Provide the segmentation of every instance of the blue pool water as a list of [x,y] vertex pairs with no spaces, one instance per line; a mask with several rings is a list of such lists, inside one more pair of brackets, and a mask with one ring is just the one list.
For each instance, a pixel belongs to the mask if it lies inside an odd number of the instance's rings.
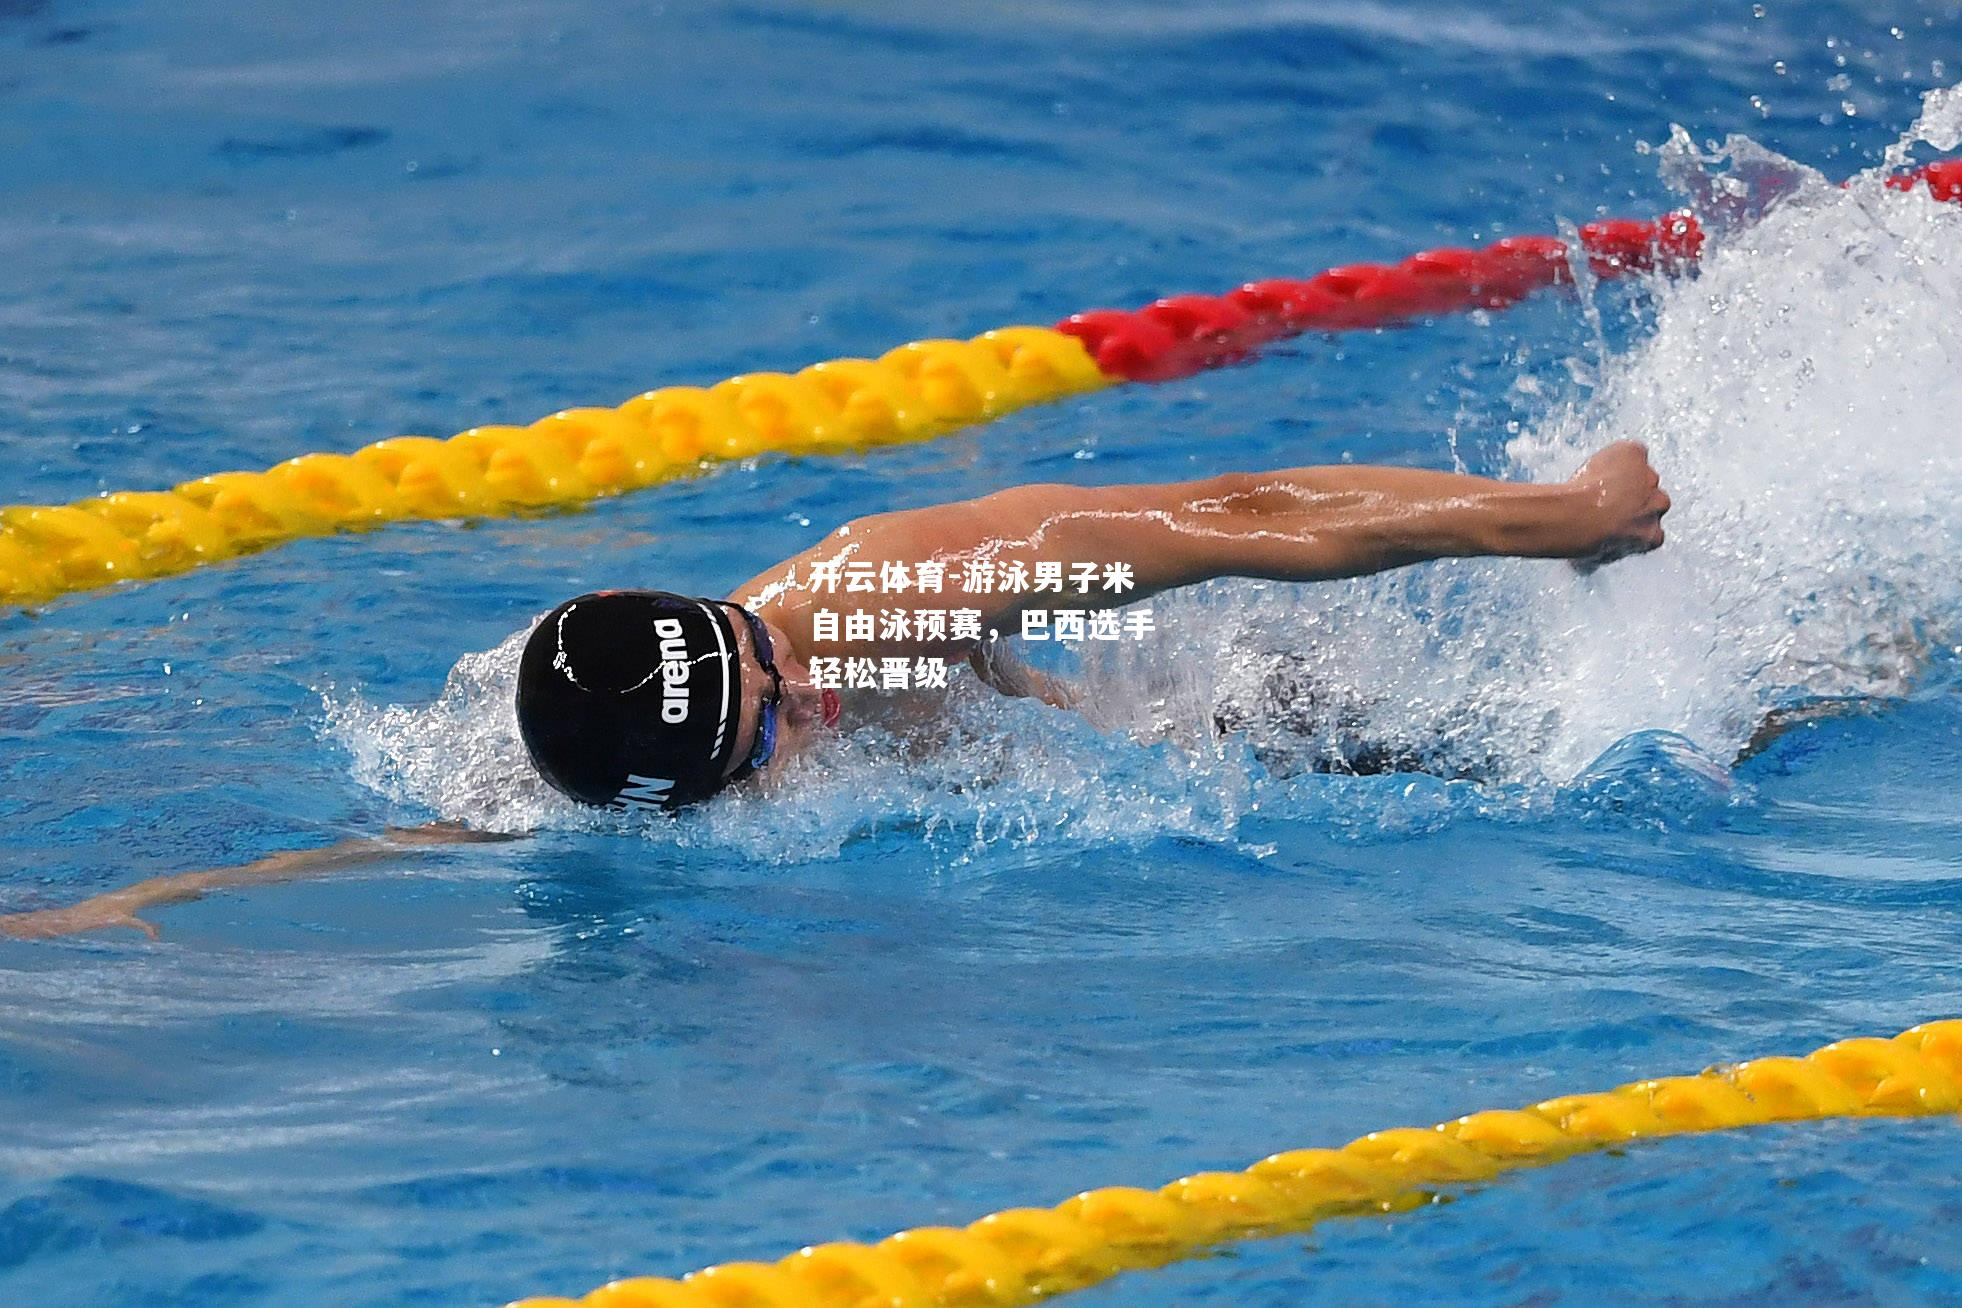
[[[536,836],[155,911],[163,936],[0,943],[0,1302],[61,1304],[488,1303],[1057,1200],[1091,1184],[1153,1184],[1290,1147],[1962,1014],[1962,699],[1957,699],[1962,213],[1856,190],[1808,194],[1723,244],[1695,284],[1543,299],[1503,315],[1290,345],[1234,372],[1087,397],[923,446],[732,469],[567,515],[314,541],[176,579],[0,614],[0,912],[58,905],[125,882],[445,815]],[[0,502],[50,502],[493,421],[1189,290],[1673,206],[1731,133],[1839,179],[1875,166],[1935,89],[1962,79],[1962,5],[1912,4],[1015,4],[337,5],[0,0]],[[904,768],[877,739],[850,737],[821,762],[804,806],[716,805],[671,829],[593,829],[539,795],[513,766],[497,647],[560,597],[601,584],[672,584],[718,594],[848,516],[1039,480],[1122,481],[1348,458],[1563,476],[1590,447],[1643,437],[1679,501],[1668,550],[1580,582],[1553,564],[1456,565],[1323,590],[1231,585],[1164,609],[1165,640],[1083,668],[1100,722],[958,696],[958,747]],[[1508,1179],[1394,1220],[1339,1223],[1086,1293],[1085,1304],[1962,1302],[1955,1121],[1807,1126],[1667,1142]],[[1352,733],[1428,753],[1435,776],[1330,777],[1309,766]],[[1333,716],[1289,715],[1256,692],[1274,651],[1304,660]],[[1727,767],[1780,705],[1844,708]],[[1212,746],[1195,729],[1219,703],[1252,704],[1249,734]]]

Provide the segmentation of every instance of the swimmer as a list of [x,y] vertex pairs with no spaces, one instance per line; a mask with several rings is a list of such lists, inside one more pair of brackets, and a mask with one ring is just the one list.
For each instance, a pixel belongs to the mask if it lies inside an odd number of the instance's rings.
[[[857,518],[718,599],[651,590],[600,591],[563,602],[534,628],[521,658],[517,690],[519,726],[531,764],[549,784],[583,805],[674,811],[738,785],[773,793],[795,790],[795,758],[823,734],[872,717],[929,713],[940,690],[841,689],[819,672],[851,659],[905,659],[966,666],[995,690],[1071,708],[1070,688],[1022,663],[1010,650],[1027,609],[1128,607],[1165,591],[1231,576],[1305,583],[1360,576],[1440,558],[1486,556],[1566,559],[1585,569],[1661,546],[1670,503],[1642,445],[1621,441],[1599,451],[1566,483],[1513,483],[1418,469],[1345,465],[1233,473],[1188,482],[1100,487],[1026,484],[971,500]],[[69,907],[0,917],[0,936],[45,937],[120,925],[156,934],[139,910],[231,886],[317,875],[384,858],[404,845],[494,838],[446,823],[272,857],[242,867],[156,878]],[[994,585],[991,578],[1053,576],[1085,566],[1129,584],[1061,592]],[[869,633],[834,630],[827,618],[858,611],[879,614]],[[943,580],[937,591],[916,586],[923,564]],[[959,628],[932,619],[958,608],[966,616]]]

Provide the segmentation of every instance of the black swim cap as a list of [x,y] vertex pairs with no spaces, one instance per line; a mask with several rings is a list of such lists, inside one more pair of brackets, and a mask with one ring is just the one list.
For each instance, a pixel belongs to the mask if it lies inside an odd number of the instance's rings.
[[521,733],[533,763],[548,782],[574,799],[593,805],[674,808],[708,797],[727,784],[723,774],[735,749],[741,690],[739,647],[724,604],[661,591],[606,591],[570,599],[544,618],[529,638],[518,669],[517,708]]

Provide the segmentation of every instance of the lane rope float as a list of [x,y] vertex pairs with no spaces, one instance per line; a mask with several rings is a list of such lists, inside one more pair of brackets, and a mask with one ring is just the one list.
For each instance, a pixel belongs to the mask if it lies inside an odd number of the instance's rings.
[[[1100,310],[1075,315],[1055,327],[1006,327],[966,340],[930,340],[904,345],[876,359],[840,359],[788,373],[738,376],[709,387],[676,386],[648,392],[614,408],[572,408],[524,426],[479,426],[446,439],[396,436],[348,454],[308,453],[261,472],[223,472],[163,490],[109,492],[69,504],[0,506],[0,605],[22,604],[131,580],[166,576],[299,539],[374,527],[391,521],[504,517],[570,506],[647,487],[723,462],[770,453],[823,454],[926,439],[1031,406],[1127,381],[1161,381],[1237,362],[1271,341],[1306,332],[1375,328],[1469,308],[1500,308],[1573,276],[1569,250],[1557,237],[1513,237],[1479,249],[1432,249],[1395,264],[1355,264],[1300,279],[1259,281],[1219,296],[1175,295],[1134,311]],[[1580,253],[1598,278],[1688,265],[1700,254],[1704,235],[1693,217],[1682,212],[1651,221],[1612,220],[1579,229]],[[1888,180],[1898,190],[1923,185],[1938,200],[1962,200],[1962,160],[1948,160]]]
[[[1220,296],[1187,295],[1167,298],[1134,312],[1102,310],[1071,316],[1058,329],[1083,339],[1104,374],[1132,381],[1162,381],[1241,361],[1269,341],[1306,332],[1373,328],[1457,311],[1504,308],[1547,286],[1572,281],[1572,265],[1565,243],[1554,237],[1530,236],[1504,239],[1481,249],[1446,248],[1419,253],[1397,264],[1359,264],[1332,269],[1306,280],[1280,279],[1252,283]],[[1604,281],[1640,271],[1677,272],[1697,261],[1706,236],[1692,213],[1676,212],[1652,221],[1604,220],[1581,226],[1578,239],[1592,275]],[[1886,179],[1888,188],[1908,192],[1923,184],[1936,200],[1962,201],[1962,158],[1935,163]]]
[[1687,1075],[1640,1081],[1606,1092],[1558,1097],[1522,1109],[1479,1112],[1431,1127],[1376,1131],[1337,1149],[1306,1149],[1276,1154],[1244,1170],[1190,1175],[1155,1191],[1123,1187],[1086,1191],[1052,1208],[1016,1208],[989,1215],[963,1228],[930,1227],[904,1231],[873,1244],[839,1242],[807,1247],[774,1263],[730,1262],[676,1280],[646,1277],[616,1281],[578,1298],[542,1297],[518,1300],[508,1308],[1008,1308],[1095,1285],[1125,1271],[1163,1266],[1229,1242],[1299,1231],[1327,1217],[1404,1211],[1421,1206],[1441,1190],[1629,1142],[1772,1123],[1867,1117],[1914,1117],[1962,1112],[1962,1019],[1926,1023],[1891,1039],[1855,1038],[1828,1045],[1803,1057],[1767,1057]]
[[309,453],[262,472],[224,472],[162,491],[109,493],[67,505],[0,507],[0,603],[19,603],[136,578],[159,577],[294,540],[371,527],[391,521],[498,517],[587,502],[668,481],[714,462],[745,459],[768,452],[817,454],[927,438],[1035,404],[1112,384],[1075,339],[1047,328],[1009,327],[966,340],[929,340],[902,346],[876,360],[842,359],[787,373],[749,373],[706,388],[679,386],[648,392],[614,408],[577,408],[523,426],[479,426],[444,440],[420,436],[391,437],[348,455]]

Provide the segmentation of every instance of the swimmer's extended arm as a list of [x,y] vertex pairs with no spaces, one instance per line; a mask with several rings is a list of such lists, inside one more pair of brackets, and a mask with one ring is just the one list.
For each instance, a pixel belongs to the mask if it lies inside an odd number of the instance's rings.
[[156,906],[197,900],[214,890],[322,876],[381,860],[410,846],[508,840],[517,837],[473,831],[451,823],[435,823],[415,828],[388,828],[382,837],[348,839],[328,847],[275,854],[246,865],[153,878],[101,894],[64,908],[0,915],[0,935],[24,939],[45,939],[110,928],[138,929],[154,939],[158,929],[138,914]]
[[[1005,561],[1125,563],[1134,570],[1136,589],[1120,594],[1093,592],[1088,603],[1123,603],[1172,588],[1228,575],[1308,582],[1356,576],[1445,557],[1494,556],[1561,558],[1586,566],[1657,548],[1664,541],[1660,519],[1671,505],[1641,445],[1623,441],[1602,449],[1567,483],[1515,483],[1419,469],[1359,466],[1312,467],[1229,475],[1189,483],[1093,488],[1030,485],[983,498],[939,529],[939,551]],[[1046,597],[1024,593],[984,601],[985,622],[1005,627],[1018,608]],[[921,536],[932,534],[932,519],[922,517]],[[1070,604],[1074,594],[1054,597],[1053,603]]]

